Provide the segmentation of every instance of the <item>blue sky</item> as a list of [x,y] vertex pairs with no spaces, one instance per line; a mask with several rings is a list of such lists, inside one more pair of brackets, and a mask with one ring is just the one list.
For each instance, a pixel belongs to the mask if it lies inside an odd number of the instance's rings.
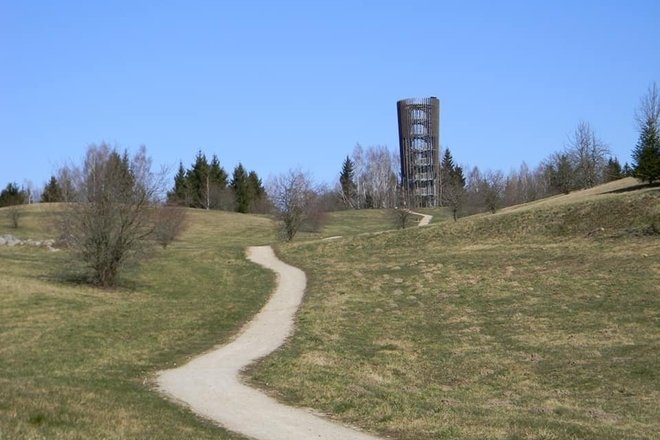
[[637,136],[633,115],[639,100],[653,81],[660,82],[660,2],[654,1],[295,1],[0,1],[0,185],[29,180],[40,187],[60,164],[80,160],[88,144],[104,142],[133,150],[144,143],[156,166],[190,165],[197,150],[217,155],[228,172],[240,161],[265,179],[295,166],[309,171],[317,180],[334,183],[344,158],[357,143],[398,149],[396,101],[402,98],[436,96],[441,100],[441,140],[459,163],[507,171],[524,161],[533,166],[553,151],[560,150],[580,119],[588,122],[622,162],[628,161]]

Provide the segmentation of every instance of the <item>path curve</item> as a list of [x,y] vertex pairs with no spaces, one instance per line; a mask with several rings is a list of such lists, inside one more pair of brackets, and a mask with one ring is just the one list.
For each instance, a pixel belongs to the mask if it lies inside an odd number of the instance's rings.
[[429,225],[432,219],[432,215],[425,214],[417,212],[412,211],[408,211],[412,214],[417,215],[422,217],[419,222],[417,226],[425,226]]
[[312,439],[335,440],[374,440],[378,438],[326,420],[305,410],[284,405],[261,392],[242,384],[239,377],[241,369],[277,349],[293,331],[294,316],[304,294],[306,279],[304,272],[277,259],[270,246],[248,247],[248,259],[277,273],[276,289],[271,298],[253,320],[249,322],[232,342],[193,359],[185,365],[178,368],[160,372],[157,377],[158,389],[172,398],[185,403],[195,412],[218,423],[229,430],[260,440],[305,440]]

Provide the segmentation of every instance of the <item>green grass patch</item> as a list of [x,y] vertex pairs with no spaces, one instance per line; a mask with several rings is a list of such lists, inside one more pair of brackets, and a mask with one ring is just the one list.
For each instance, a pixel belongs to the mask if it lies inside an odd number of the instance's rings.
[[293,405],[314,408],[343,421],[399,439],[642,439],[656,438],[660,432],[660,383],[657,366],[660,349],[660,296],[660,237],[651,227],[660,219],[660,194],[657,190],[595,196],[574,203],[556,204],[498,214],[477,216],[417,229],[349,237],[339,241],[282,244],[277,252],[288,262],[304,269],[309,276],[305,302],[297,318],[297,331],[286,346],[250,370],[251,380]]
[[[272,274],[246,261],[244,254],[246,245],[266,244],[274,240],[272,221],[259,217],[219,212],[190,211],[189,226],[181,238],[165,250],[159,249],[138,268],[131,268],[122,277],[119,290],[107,291],[71,282],[61,275],[71,269],[67,251],[54,252],[28,247],[0,247],[0,439],[146,439],[241,439],[195,416],[187,409],[166,399],[154,390],[153,377],[156,371],[178,365],[232,337],[264,304],[274,280]],[[22,225],[17,230],[0,228],[0,234],[11,233],[22,238],[52,238],[51,232],[45,228],[55,214],[45,205],[25,209]]]

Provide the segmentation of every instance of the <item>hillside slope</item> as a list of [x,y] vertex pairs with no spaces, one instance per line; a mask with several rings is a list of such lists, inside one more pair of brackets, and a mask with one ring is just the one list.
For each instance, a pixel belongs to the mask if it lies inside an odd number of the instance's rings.
[[[150,380],[156,371],[176,365],[232,337],[264,304],[273,278],[271,273],[245,260],[245,245],[269,243],[276,238],[271,220],[248,215],[190,210],[188,227],[182,237],[165,250],[159,249],[138,269],[130,267],[122,277],[119,289],[111,291],[96,289],[80,283],[66,251],[50,252],[42,248],[0,246],[0,439],[240,439],[238,435],[226,432],[194,415],[187,409],[166,400],[154,390]],[[24,239],[53,238],[56,232],[48,227],[59,208],[56,204],[21,207],[22,218],[18,230],[6,227],[0,208],[0,236],[9,233]]]
[[656,437],[660,432],[660,379],[656,365],[660,349],[660,291],[660,193],[657,189],[617,192],[601,188],[587,194],[559,197],[493,215],[481,215],[418,229],[354,237],[329,242],[295,243],[279,247],[281,257],[306,271],[309,281],[306,300],[297,319],[298,330],[287,346],[252,369],[250,379],[289,403],[313,408],[350,423],[400,439],[536,439],[544,438],[639,439]]

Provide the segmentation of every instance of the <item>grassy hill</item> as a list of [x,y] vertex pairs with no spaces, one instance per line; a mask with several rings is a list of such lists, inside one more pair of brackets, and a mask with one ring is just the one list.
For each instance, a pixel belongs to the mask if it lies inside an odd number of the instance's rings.
[[660,234],[660,193],[659,189],[629,190],[635,181],[621,181],[603,187],[511,208],[494,215],[481,215],[415,229],[349,237],[331,241],[294,243],[280,246],[277,252],[287,261],[304,269],[310,277],[306,299],[297,319],[298,330],[285,347],[250,370],[251,380],[291,404],[314,408],[340,420],[399,439],[644,439],[660,437],[660,381],[657,365],[660,354]]
[[[244,260],[244,248],[248,245],[269,243],[274,240],[273,224],[267,219],[223,212],[190,211],[189,226],[181,239],[143,263],[142,271],[128,270],[117,291],[105,291],[74,283],[65,275],[72,270],[65,251],[55,252],[29,247],[0,247],[0,439],[240,439],[194,416],[187,410],[164,399],[154,391],[150,379],[155,371],[181,363],[227,339],[255,314],[265,301],[273,280],[272,274]],[[59,209],[57,205],[23,206],[19,230],[10,229],[5,222],[5,210],[0,209],[0,235],[12,234],[22,238],[55,238],[51,224]]]
[[[398,439],[461,438],[465,439],[652,438],[660,434],[660,389],[656,364],[660,352],[659,259],[660,196],[658,189],[629,190],[636,184],[630,180],[452,222],[444,209],[434,211],[436,224],[424,228],[372,233],[393,227],[386,211],[368,210],[331,213],[325,230],[306,239],[341,235],[345,238],[331,241],[302,241],[278,246],[281,257],[306,270],[310,281],[305,303],[298,317],[298,330],[286,347],[253,368],[250,379],[291,404],[316,408],[334,417]],[[155,371],[177,364],[227,339],[261,307],[273,282],[272,274],[244,261],[245,246],[275,242],[274,224],[266,218],[221,212],[190,211],[189,226],[181,239],[123,276],[120,290],[105,291],[74,283],[67,274],[74,272],[66,253],[26,247],[0,247],[0,439],[240,438],[198,418],[154,392],[150,379]],[[35,239],[53,238],[57,205],[22,206],[19,230],[9,228],[4,209],[0,209],[0,233]]]

